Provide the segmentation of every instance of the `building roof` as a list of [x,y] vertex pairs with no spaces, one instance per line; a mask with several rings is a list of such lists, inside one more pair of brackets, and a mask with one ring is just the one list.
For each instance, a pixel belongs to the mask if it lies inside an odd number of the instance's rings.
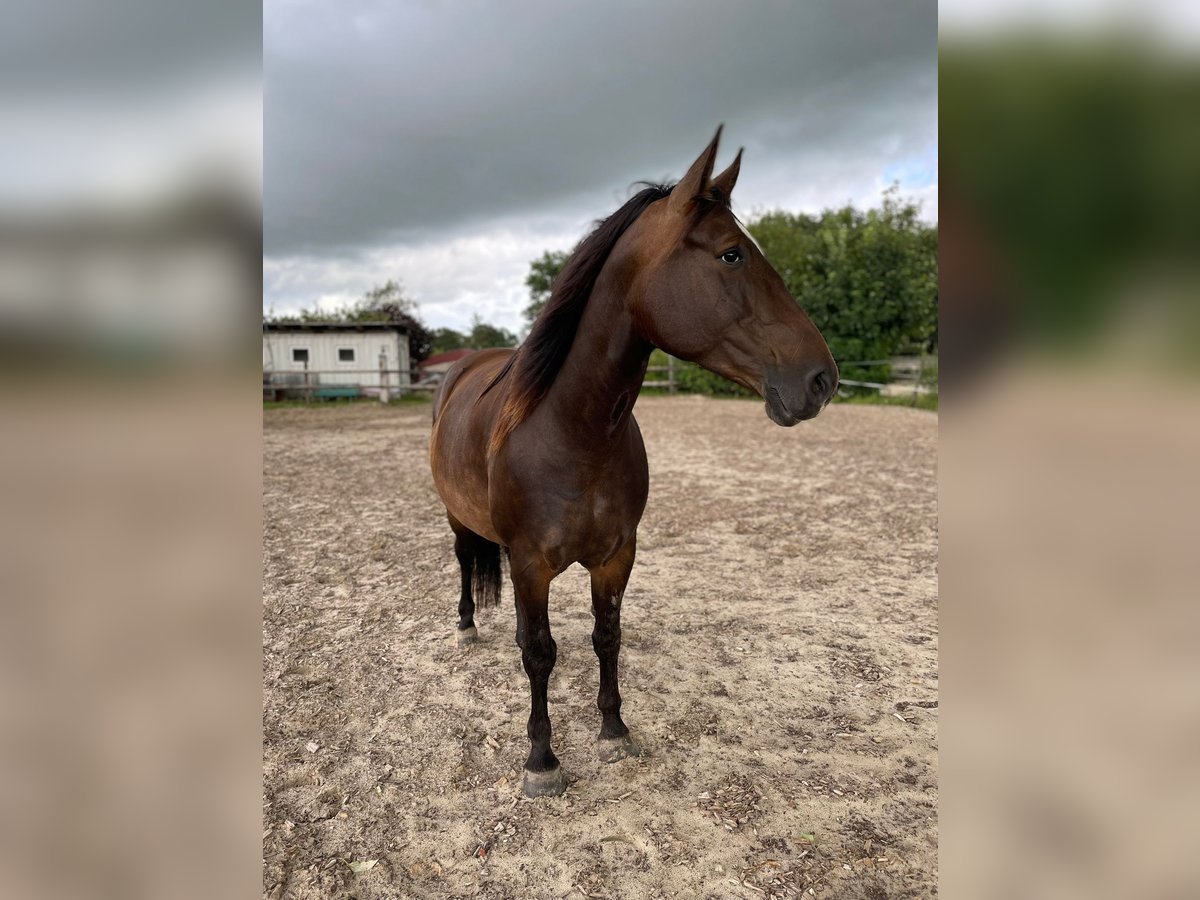
[[263,322],[263,331],[275,333],[282,332],[332,332],[336,333],[394,331],[407,334],[407,329],[402,323],[388,322]]
[[455,362],[476,351],[469,348],[458,348],[426,358],[417,365],[422,368]]

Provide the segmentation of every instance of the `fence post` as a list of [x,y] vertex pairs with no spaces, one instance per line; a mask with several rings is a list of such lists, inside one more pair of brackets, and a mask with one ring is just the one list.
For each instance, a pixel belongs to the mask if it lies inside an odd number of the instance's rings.
[[917,375],[914,384],[911,402],[911,405],[915,407],[917,405],[918,395],[923,379],[924,371],[924,354],[919,355],[919,363]]
[[668,354],[668,373],[667,371],[668,389],[669,395],[673,395],[676,393],[675,370],[675,358],[671,355]]
[[309,362],[306,358],[304,361],[304,398],[306,403],[311,403],[312,397],[312,391],[310,383]]
[[380,376],[380,387],[379,396],[381,404],[386,405],[389,403],[389,374],[387,368],[387,358],[386,349],[381,351],[379,358]]

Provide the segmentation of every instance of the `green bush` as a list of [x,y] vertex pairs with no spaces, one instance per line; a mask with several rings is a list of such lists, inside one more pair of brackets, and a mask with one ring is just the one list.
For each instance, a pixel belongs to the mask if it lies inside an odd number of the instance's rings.
[[937,349],[937,228],[921,222],[917,205],[899,200],[894,189],[886,193],[881,207],[864,212],[851,207],[825,211],[819,216],[781,212],[767,213],[748,226],[787,286],[824,335],[846,378],[870,381],[887,380],[887,365],[852,367],[845,363],[885,360],[896,355]]
[[730,396],[749,397],[754,396],[751,392],[732,382],[693,363],[676,361],[676,375],[677,389],[686,393],[694,393],[715,396]]

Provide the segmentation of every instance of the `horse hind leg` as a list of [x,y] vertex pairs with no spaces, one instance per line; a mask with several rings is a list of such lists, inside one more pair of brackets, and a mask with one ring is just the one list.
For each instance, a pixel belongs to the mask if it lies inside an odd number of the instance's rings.
[[450,523],[455,535],[455,552],[460,566],[461,590],[458,608],[459,619],[456,631],[456,642],[460,647],[475,643],[479,639],[474,617],[477,602],[482,607],[498,605],[501,579],[500,549],[498,545],[469,530],[451,516]]

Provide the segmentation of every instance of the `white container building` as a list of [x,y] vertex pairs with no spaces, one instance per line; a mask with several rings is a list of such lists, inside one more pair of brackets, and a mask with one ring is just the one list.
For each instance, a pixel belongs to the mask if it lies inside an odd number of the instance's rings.
[[263,323],[263,376],[264,392],[311,388],[315,396],[347,396],[355,393],[377,396],[384,385],[382,369],[387,371],[386,385],[392,392],[411,384],[408,336],[403,326],[391,323]]

